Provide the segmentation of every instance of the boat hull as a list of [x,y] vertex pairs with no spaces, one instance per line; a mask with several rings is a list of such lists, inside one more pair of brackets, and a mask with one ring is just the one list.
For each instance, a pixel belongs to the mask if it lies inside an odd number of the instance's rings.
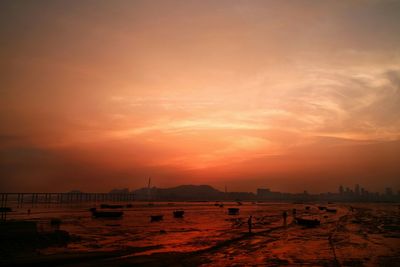
[[299,218],[295,218],[297,224],[304,226],[310,227],[314,227],[320,225],[320,221],[316,219],[309,219]]
[[184,214],[184,211],[182,210],[176,210],[178,211],[174,211],[173,214],[174,218],[183,218]]
[[239,209],[237,208],[228,208],[228,214],[231,215],[238,215],[239,213]]
[[121,211],[93,211],[92,214],[93,217],[98,218],[119,218],[123,216],[123,212]]
[[150,221],[153,222],[159,221],[163,220],[163,215],[153,215],[151,216],[150,217]]

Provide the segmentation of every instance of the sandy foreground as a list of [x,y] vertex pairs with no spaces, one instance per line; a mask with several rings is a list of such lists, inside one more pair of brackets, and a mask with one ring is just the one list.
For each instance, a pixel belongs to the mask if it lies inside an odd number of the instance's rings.
[[241,228],[241,232],[229,239],[220,241],[208,247],[188,252],[171,251],[165,252],[157,252],[157,246],[139,247],[128,247],[114,251],[84,252],[66,252],[50,254],[27,249],[11,253],[9,248],[2,252],[0,263],[4,266],[144,266],[400,266],[400,213],[397,205],[372,205],[361,204],[353,206],[353,211],[347,206],[341,206],[340,211],[336,216],[327,217],[319,227],[309,228],[297,225],[289,218],[286,226],[281,223],[267,229],[256,228],[253,234],[248,234],[245,226]]

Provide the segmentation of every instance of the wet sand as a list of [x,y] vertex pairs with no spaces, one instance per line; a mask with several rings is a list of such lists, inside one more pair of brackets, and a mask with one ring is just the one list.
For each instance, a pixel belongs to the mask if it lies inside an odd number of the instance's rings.
[[[328,221],[316,228],[306,228],[293,224],[264,233],[233,243],[226,247],[220,249],[214,253],[202,256],[209,262],[203,266],[227,266],[252,264],[257,265],[296,265],[319,266],[397,266],[400,259],[400,239],[399,216],[393,211],[374,210],[362,208],[358,208],[351,212],[347,213],[334,220]],[[392,228],[386,228],[390,225],[398,225]]]
[[[83,249],[79,250],[69,249],[80,246],[81,240],[74,241],[68,247],[52,248],[38,250],[4,260],[3,264],[21,265],[70,266],[249,266],[394,266],[399,266],[400,258],[400,217],[397,205],[391,204],[354,204],[353,212],[349,209],[349,205],[339,205],[337,214],[322,213],[313,205],[308,215],[321,216],[321,226],[309,228],[295,224],[290,216],[285,226],[278,212],[284,208],[289,211],[293,205],[287,204],[279,207],[267,205],[268,210],[275,210],[265,215],[264,207],[248,208],[247,213],[232,218],[223,213],[219,219],[224,222],[215,228],[219,230],[212,233],[202,232],[198,229],[191,229],[199,231],[203,238],[186,230],[182,227],[184,233],[164,233],[159,231],[152,241],[146,240],[137,240],[129,245],[122,246],[130,237],[120,242],[118,248],[105,250],[100,248],[87,252]],[[254,234],[248,234],[246,220],[249,213],[255,216]],[[164,239],[175,238],[171,243]],[[221,234],[219,227],[224,228]],[[298,210],[304,207],[296,206]],[[155,225],[162,227],[163,223]],[[186,234],[188,239],[182,238]]]

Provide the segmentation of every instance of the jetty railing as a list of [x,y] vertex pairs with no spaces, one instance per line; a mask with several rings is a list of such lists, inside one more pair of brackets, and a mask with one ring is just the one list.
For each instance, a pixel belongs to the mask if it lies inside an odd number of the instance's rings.
[[127,202],[134,201],[134,193],[83,193],[79,192],[61,193],[52,192],[52,193],[35,192],[29,193],[0,193],[0,207],[7,207],[11,204],[17,205],[18,208],[25,204],[29,204],[33,205],[40,204],[75,204],[87,202]]

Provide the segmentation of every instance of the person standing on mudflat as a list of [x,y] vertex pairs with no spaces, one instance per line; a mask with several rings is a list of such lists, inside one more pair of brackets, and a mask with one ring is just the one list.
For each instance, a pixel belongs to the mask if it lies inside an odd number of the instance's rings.
[[251,214],[248,220],[248,229],[250,235],[252,232],[252,216]]
[[286,227],[287,216],[287,212],[285,210],[282,214],[283,218],[283,223]]

